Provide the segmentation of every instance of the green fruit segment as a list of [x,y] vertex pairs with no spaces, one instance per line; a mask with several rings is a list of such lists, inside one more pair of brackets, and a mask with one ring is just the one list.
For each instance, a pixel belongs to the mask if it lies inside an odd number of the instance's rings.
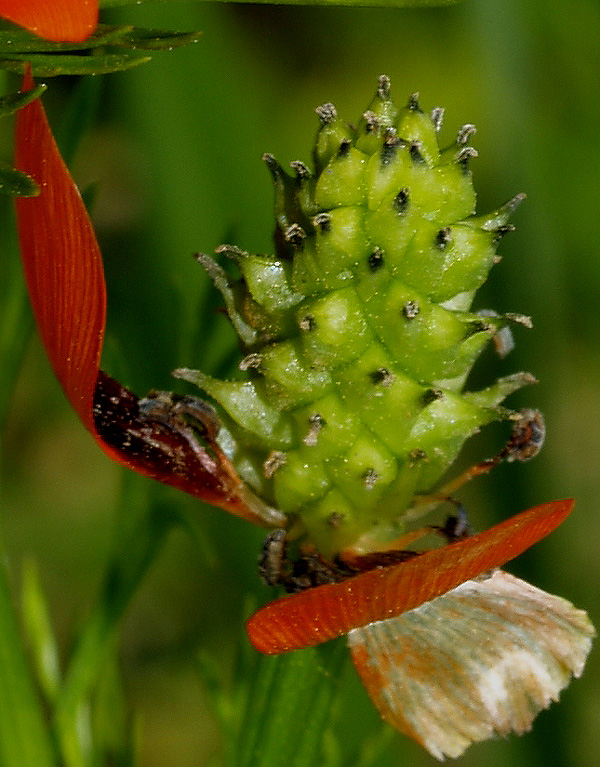
[[402,371],[382,345],[378,343],[372,346],[352,365],[336,371],[334,378],[340,397],[349,411],[359,413],[362,420],[375,435],[396,455],[406,452],[404,443],[410,431],[412,423],[424,406],[424,398],[428,389]]
[[[329,162],[318,179],[315,188],[315,202],[319,209],[326,210],[344,206],[363,205],[366,195],[364,184],[364,168],[367,157],[363,153],[347,144],[342,144],[340,150]],[[348,149],[344,149],[347,145]]]
[[199,257],[224,297],[227,310],[247,355],[240,365],[244,380],[223,382],[198,373],[186,373],[223,408],[225,425],[220,441],[241,474],[260,493],[290,516],[328,559],[365,536],[382,540],[398,534],[417,495],[431,491],[456,457],[466,439],[490,421],[511,415],[499,405],[506,396],[533,379],[525,373],[505,378],[478,392],[464,391],[464,382],[483,348],[507,323],[507,318],[471,312],[472,297],[497,259],[496,246],[522,194],[487,216],[475,216],[475,194],[468,164],[477,153],[467,145],[474,126],[462,126],[453,144],[440,151],[441,109],[425,115],[415,93],[400,110],[391,101],[389,79],[380,77],[378,91],[354,129],[341,120],[331,103],[317,109],[320,124],[313,153],[314,172],[300,162],[291,163],[294,173],[289,176],[271,155],[264,155],[275,186],[275,256],[255,256],[226,245],[220,250],[237,263],[243,281],[231,285],[222,269],[206,256]]
[[429,168],[435,166],[439,161],[440,154],[438,143],[436,126],[430,116],[423,113],[418,104],[418,94],[413,94],[409,100],[407,106],[398,114],[397,127],[397,133],[399,137],[410,145],[417,147],[420,155]]
[[430,299],[436,302],[444,302],[460,292],[476,290],[486,279],[496,256],[493,234],[461,224],[439,228],[436,223],[423,219],[414,234],[401,262],[394,266],[393,273],[399,280],[423,292]]
[[257,438],[260,442],[273,448],[286,449],[293,445],[293,433],[289,417],[269,404],[264,392],[259,391],[261,387],[250,381],[244,382],[222,381],[195,371],[194,382],[219,403],[231,419],[247,433]]
[[265,388],[269,400],[273,400],[288,407],[301,405],[307,402],[313,401],[327,392],[331,387],[331,375],[325,368],[315,369],[302,363],[306,359],[301,350],[302,346],[296,341],[285,341],[274,345],[265,350],[260,363],[260,369],[264,377]]
[[261,256],[250,256],[245,252],[237,260],[238,264],[246,282],[248,290],[253,300],[272,313],[280,313],[293,306],[303,297],[294,293],[291,288],[291,272],[290,265],[274,258]]
[[325,366],[332,369],[341,364],[350,362],[360,355],[374,340],[374,335],[367,322],[363,313],[361,303],[355,290],[351,288],[336,290],[307,303],[300,308],[297,314],[304,354],[312,366]]

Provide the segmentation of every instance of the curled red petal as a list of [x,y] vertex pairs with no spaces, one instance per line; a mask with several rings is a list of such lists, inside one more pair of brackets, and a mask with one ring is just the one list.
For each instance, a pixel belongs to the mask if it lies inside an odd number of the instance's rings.
[[[56,146],[40,100],[36,99],[17,113],[14,166],[35,178],[42,190],[38,197],[16,199],[17,223],[27,287],[41,338],[55,373],[70,403],[88,430],[94,431],[92,416],[93,396],[97,378],[104,334],[106,303],[105,285],[101,255],[85,206]],[[26,92],[34,86],[30,72],[25,77],[23,88]]]
[[[203,420],[194,417],[195,429],[179,414],[177,399],[171,399],[169,393],[160,393],[142,400],[100,370],[94,397],[94,420],[97,438],[106,453],[122,464],[148,477],[177,488],[255,524],[270,527],[282,527],[286,521],[282,513],[268,506],[254,495],[237,474],[214,440],[219,425],[210,415]],[[205,405],[201,401],[195,400],[201,408]],[[204,446],[199,439],[199,432],[203,437]]]
[[246,626],[252,646],[264,653],[273,654],[313,646],[348,633],[352,630],[377,621],[394,617],[423,604],[490,569],[502,566],[554,530],[569,514],[573,504],[572,499],[546,503],[523,512],[484,532],[439,549],[429,551],[402,563],[368,571],[340,582],[316,587],[275,601],[262,608],[249,619]]
[[79,42],[84,40],[92,34],[98,22],[98,0],[0,0],[0,16],[27,29],[40,37],[50,41],[63,42]]
[[[27,286],[42,341],[54,371],[71,405],[101,447],[111,458],[145,476],[175,487],[254,523],[271,527],[285,525],[285,517],[256,498],[242,481],[215,442],[218,425],[213,416],[193,420],[197,428],[192,429],[187,416],[180,413],[176,402],[152,399],[140,400],[130,391],[99,370],[105,324],[106,296],[101,254],[84,204],[53,139],[41,102],[37,99],[18,112],[16,125],[15,166],[36,179],[42,190],[37,197],[16,199],[17,224]],[[29,71],[24,80],[24,91],[33,88],[33,81]],[[202,416],[204,404],[200,403],[194,409]],[[199,435],[204,437],[204,445],[200,443]]]

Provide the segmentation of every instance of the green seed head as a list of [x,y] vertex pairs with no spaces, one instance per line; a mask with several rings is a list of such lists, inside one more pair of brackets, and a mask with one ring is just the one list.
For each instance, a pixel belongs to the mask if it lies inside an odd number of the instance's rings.
[[380,78],[376,94],[355,129],[342,121],[331,103],[316,109],[320,124],[313,151],[314,172],[301,162],[292,163],[292,174],[287,174],[270,154],[264,157],[275,187],[275,255],[258,257],[226,245],[219,252],[236,262],[243,278],[232,285],[223,269],[207,256],[198,257],[221,293],[246,355],[239,364],[244,380],[222,381],[192,370],[185,374],[220,406],[224,424],[218,439],[243,478],[263,497],[295,521],[295,529],[312,540],[323,557],[329,558],[366,536],[382,543],[399,534],[419,495],[431,491],[458,454],[465,440],[488,422],[512,415],[499,405],[508,394],[533,379],[525,374],[507,377],[479,392],[464,391],[465,379],[485,345],[500,334],[511,318],[470,312],[473,296],[496,260],[496,246],[523,194],[487,216],[475,216],[475,197],[469,164],[476,152],[467,144],[475,128],[465,124],[450,147],[439,148],[442,109],[424,114],[414,93],[403,108],[393,106],[388,77]]

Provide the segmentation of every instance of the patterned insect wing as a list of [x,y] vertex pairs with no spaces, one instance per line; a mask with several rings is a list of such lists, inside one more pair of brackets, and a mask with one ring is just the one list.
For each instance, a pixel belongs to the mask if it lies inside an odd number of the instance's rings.
[[355,666],[371,698],[386,721],[421,744],[436,758],[457,757],[471,744],[498,734],[521,733],[529,730],[537,713],[555,701],[572,676],[580,676],[590,649],[594,630],[586,614],[565,600],[547,593],[498,569],[493,575],[466,582],[453,590],[398,617],[373,623],[350,632],[348,638]]

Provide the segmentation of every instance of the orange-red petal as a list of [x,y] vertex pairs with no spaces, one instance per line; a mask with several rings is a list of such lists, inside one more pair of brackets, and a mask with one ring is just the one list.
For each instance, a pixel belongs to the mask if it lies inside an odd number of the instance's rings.
[[91,35],[97,25],[98,17],[98,0],[0,0],[0,16],[27,29],[40,37],[50,41],[61,42],[81,42]]
[[[70,403],[88,430],[93,431],[92,406],[103,341],[106,306],[105,286],[101,254],[85,207],[57,148],[40,101],[36,99],[18,112],[16,121],[15,166],[36,179],[42,191],[38,197],[16,199],[17,222],[27,286],[41,338],[55,373]],[[23,87],[26,92],[33,87],[32,77],[28,71]]]
[[568,516],[573,504],[572,499],[546,503],[523,512],[484,532],[439,549],[429,551],[402,563],[368,571],[338,583],[324,585],[274,601],[258,611],[246,623],[251,644],[262,653],[273,654],[313,646],[348,633],[353,629],[384,619],[391,618],[421,605],[492,568],[499,567],[514,558],[555,529]]
[[[15,166],[34,177],[42,189],[38,197],[16,199],[17,223],[27,285],[41,338],[55,373],[69,401],[83,423],[110,457],[138,473],[182,490],[256,524],[278,526],[285,524],[285,517],[256,498],[241,480],[214,440],[217,429],[212,424],[202,446],[197,433],[203,433],[205,424],[198,421],[198,431],[193,431],[186,420],[161,402],[156,408],[152,400],[139,400],[133,393],[99,370],[105,323],[106,297],[101,254],[84,204],[53,139],[41,102],[38,98],[17,114],[15,149]],[[24,79],[24,90],[32,89],[33,82],[29,71]]]
[[100,370],[94,397],[94,410],[95,436],[106,453],[122,464],[143,475],[174,487],[255,524],[268,527],[280,527],[286,524],[284,515],[255,496],[238,476],[233,467],[214,441],[214,436],[205,432],[204,440],[210,451],[199,442],[198,435],[204,425],[198,420],[196,431],[177,415],[176,402],[170,403],[166,393],[140,400],[130,391]]

